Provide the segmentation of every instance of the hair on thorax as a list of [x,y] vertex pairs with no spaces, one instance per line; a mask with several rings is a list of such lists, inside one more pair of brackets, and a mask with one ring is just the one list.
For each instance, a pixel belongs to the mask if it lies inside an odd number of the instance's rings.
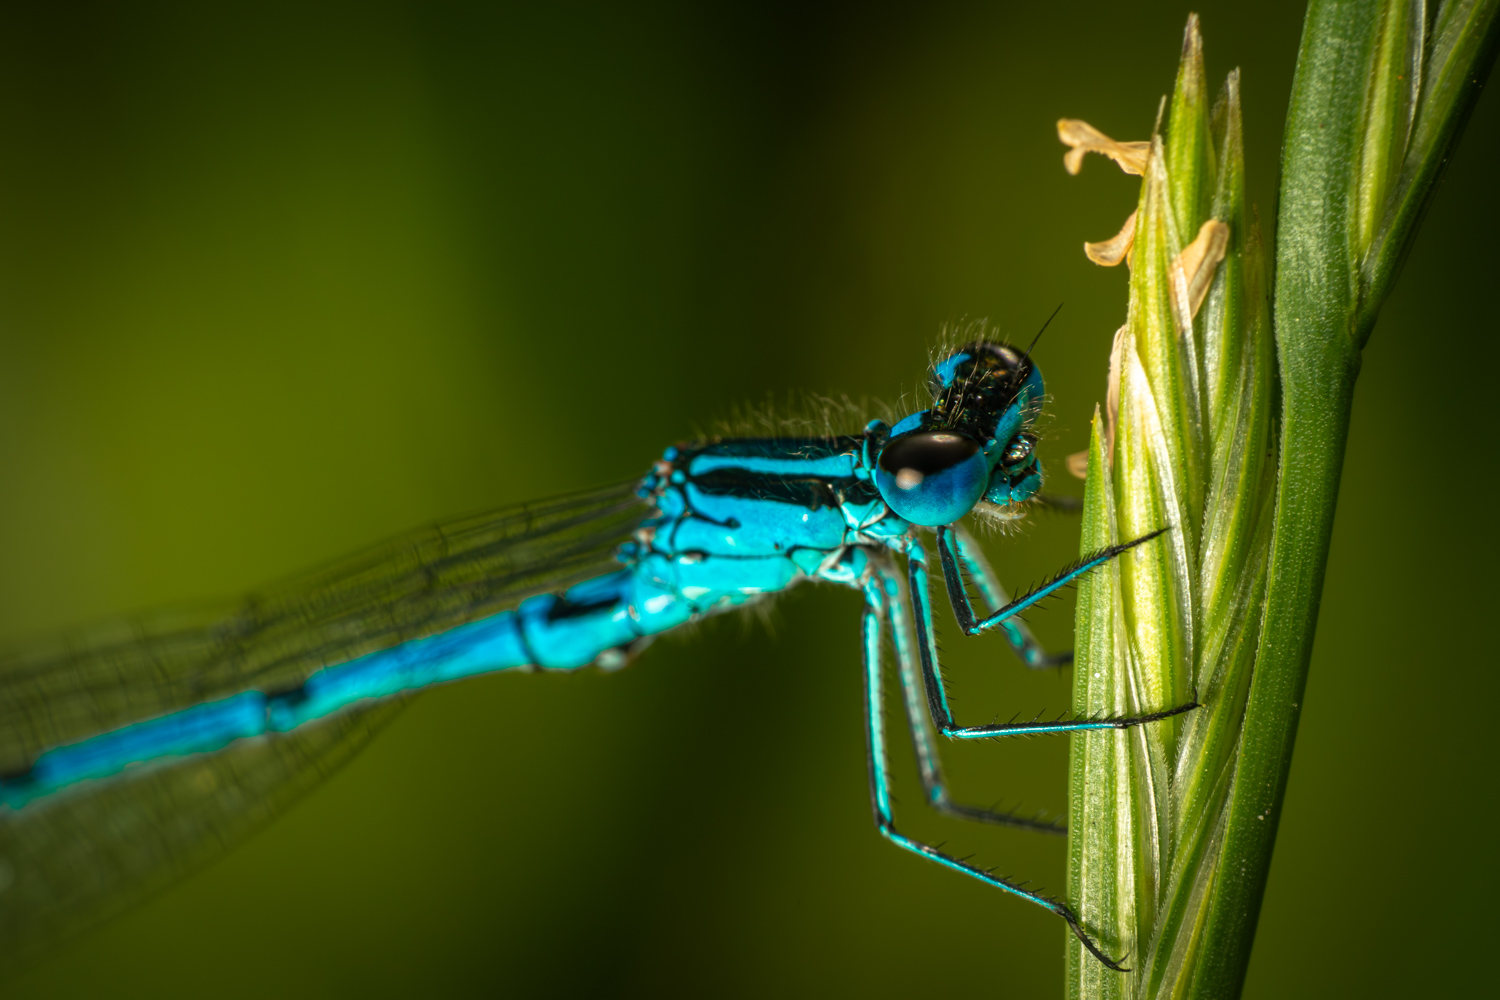
[[707,432],[697,431],[701,440],[733,438],[773,438],[777,437],[818,438],[861,434],[869,420],[878,418],[891,422],[895,410],[887,402],[863,398],[856,400],[846,396],[835,397],[794,390],[781,395],[770,393],[762,404],[732,404],[727,416],[715,421]]

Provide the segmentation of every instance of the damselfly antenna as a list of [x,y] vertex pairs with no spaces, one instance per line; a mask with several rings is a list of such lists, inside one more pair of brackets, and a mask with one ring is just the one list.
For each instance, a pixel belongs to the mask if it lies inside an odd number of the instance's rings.
[[1029,361],[1030,354],[1051,322],[1061,310],[1064,304],[1060,303],[1059,305],[1044,323],[1027,348],[1023,353],[1020,365],[1017,370],[1020,371]]

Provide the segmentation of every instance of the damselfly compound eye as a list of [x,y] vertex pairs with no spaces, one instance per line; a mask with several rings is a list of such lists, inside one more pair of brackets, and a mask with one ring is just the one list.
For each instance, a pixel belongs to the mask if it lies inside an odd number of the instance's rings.
[[877,464],[876,485],[883,498],[897,515],[912,523],[933,526],[952,523],[967,514],[984,494],[989,476],[989,466],[978,443],[966,435],[945,431],[908,433],[893,439],[882,451]]

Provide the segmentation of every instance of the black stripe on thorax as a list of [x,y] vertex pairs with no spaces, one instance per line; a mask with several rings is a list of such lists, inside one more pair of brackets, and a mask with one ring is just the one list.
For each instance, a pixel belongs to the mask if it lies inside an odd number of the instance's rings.
[[707,495],[727,496],[756,501],[773,501],[805,507],[814,510],[824,507],[837,507],[846,502],[868,502],[879,497],[872,483],[850,477],[799,477],[760,473],[735,468],[723,468],[688,479],[690,483]]

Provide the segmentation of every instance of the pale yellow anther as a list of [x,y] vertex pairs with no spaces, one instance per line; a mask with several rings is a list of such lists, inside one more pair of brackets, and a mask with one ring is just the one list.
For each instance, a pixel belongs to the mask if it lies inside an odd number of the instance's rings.
[[1083,451],[1071,454],[1066,457],[1066,465],[1068,472],[1076,478],[1085,480],[1088,478],[1089,450]]
[[1186,247],[1171,264],[1169,272],[1169,286],[1173,310],[1180,327],[1186,328],[1199,311],[1208,292],[1218,264],[1225,258],[1230,227],[1222,221],[1211,219],[1203,224],[1193,242]]
[[1129,261],[1133,247],[1136,218],[1136,212],[1132,212],[1117,235],[1109,240],[1098,242],[1085,242],[1084,251],[1089,260],[1101,266],[1111,267]]
[[1075,175],[1079,173],[1085,153],[1095,152],[1113,159],[1125,173],[1143,176],[1151,148],[1151,142],[1117,142],[1082,120],[1072,119],[1060,119],[1057,124],[1058,134],[1061,141],[1072,148],[1064,157],[1064,165],[1069,174]]

